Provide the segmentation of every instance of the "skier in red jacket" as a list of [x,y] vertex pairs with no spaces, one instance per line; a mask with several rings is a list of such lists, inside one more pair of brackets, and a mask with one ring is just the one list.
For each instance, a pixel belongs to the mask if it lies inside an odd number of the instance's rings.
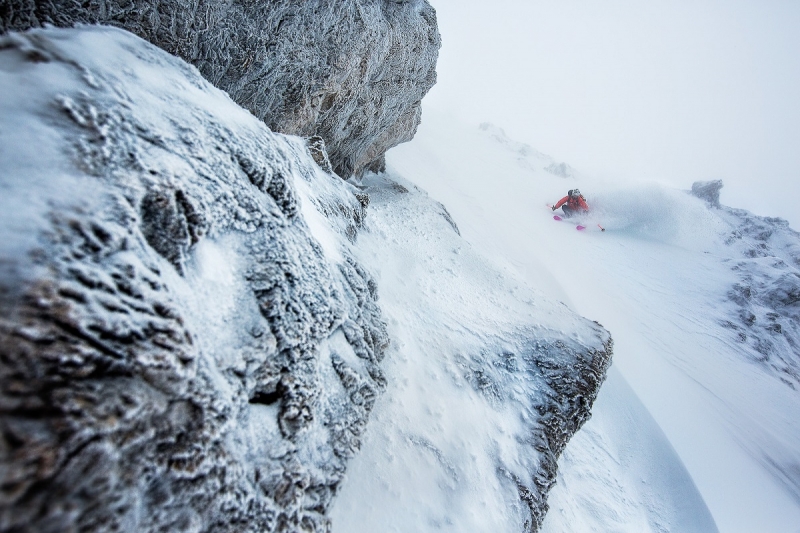
[[552,208],[553,211],[561,207],[565,216],[569,217],[580,212],[585,212],[589,210],[589,207],[584,198],[578,189],[573,189],[568,191],[568,195],[559,200]]

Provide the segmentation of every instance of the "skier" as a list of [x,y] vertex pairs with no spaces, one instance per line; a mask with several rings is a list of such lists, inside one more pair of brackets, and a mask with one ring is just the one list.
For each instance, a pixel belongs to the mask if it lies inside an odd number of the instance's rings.
[[581,212],[585,212],[589,210],[589,207],[584,198],[578,189],[573,189],[568,191],[568,195],[559,200],[552,208],[553,211],[561,207],[565,216],[570,217],[575,214]]

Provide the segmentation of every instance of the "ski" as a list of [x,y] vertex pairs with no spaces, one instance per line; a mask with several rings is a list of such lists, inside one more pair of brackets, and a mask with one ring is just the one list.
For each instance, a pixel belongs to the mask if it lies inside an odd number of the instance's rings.
[[[586,229],[586,226],[584,226],[580,224],[579,224],[576,226],[576,230],[581,231]],[[554,220],[559,221],[563,221],[564,219],[562,217],[558,215],[554,215],[553,218]]]
[[[576,226],[576,230],[581,231],[587,229],[587,226],[581,225],[583,224],[579,224]],[[557,221],[564,221],[564,218],[559,215],[553,215],[553,219]],[[598,223],[597,225],[600,229],[604,233],[605,229],[602,225]],[[546,204],[548,208],[552,209],[552,205],[550,204]]]

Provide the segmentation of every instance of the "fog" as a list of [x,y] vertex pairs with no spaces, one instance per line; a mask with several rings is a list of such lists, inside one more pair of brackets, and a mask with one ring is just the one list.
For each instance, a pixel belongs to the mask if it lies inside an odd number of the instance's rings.
[[761,214],[786,218],[800,231],[800,118],[800,2],[776,0],[683,0],[679,1],[497,0],[491,3],[472,0],[429,0],[436,9],[443,42],[438,68],[439,80],[422,105],[446,111],[469,123],[490,121],[505,129],[509,136],[568,163],[587,175],[610,180],[655,180],[687,189],[694,180],[724,179],[722,203]]

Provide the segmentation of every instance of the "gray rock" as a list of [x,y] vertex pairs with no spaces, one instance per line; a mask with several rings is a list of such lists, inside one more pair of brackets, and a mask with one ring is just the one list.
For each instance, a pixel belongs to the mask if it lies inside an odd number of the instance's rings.
[[[311,156],[326,161],[323,145],[274,133],[208,83],[193,68],[121,29],[85,27],[79,30],[48,29],[10,35],[0,40],[0,140],[3,146],[0,253],[0,531],[62,532],[77,531],[327,531],[326,511],[353,453],[358,450],[369,413],[385,382],[380,366],[388,340],[372,278],[348,253],[348,239],[354,239],[364,219],[366,198],[349,184],[324,171]],[[311,234],[302,211],[316,208],[338,240],[323,245]],[[297,187],[316,192],[304,209]]]
[[711,206],[719,208],[720,204],[719,197],[721,189],[724,185],[722,180],[714,180],[712,181],[697,181],[692,184],[691,193],[695,196],[706,201]]
[[106,0],[99,2],[77,2],[66,0],[4,0],[0,6],[0,33],[45,25],[72,26],[78,23],[106,24],[124,28],[198,67],[203,76],[276,131],[304,136],[318,135],[324,139],[335,172],[344,178],[381,167],[387,149],[412,138],[421,119],[420,101],[436,81],[435,67],[440,43],[434,10],[426,0],[315,0],[308,1]]
[[524,479],[503,468],[500,471],[516,485],[521,503],[528,508],[530,519],[527,523],[527,531],[538,532],[549,509],[547,498],[556,481],[558,460],[568,442],[591,416],[591,409],[610,366],[613,349],[613,340],[599,323],[595,323],[596,347],[589,347],[552,339],[537,339],[535,334],[528,333],[529,348],[520,354],[506,352],[494,355],[494,360],[483,362],[488,372],[481,372],[472,386],[484,394],[493,395],[497,389],[493,384],[509,381],[509,376],[523,376],[546,392],[543,398],[531,395],[528,401],[532,410],[540,417],[530,424],[529,442],[538,455],[538,466]]

